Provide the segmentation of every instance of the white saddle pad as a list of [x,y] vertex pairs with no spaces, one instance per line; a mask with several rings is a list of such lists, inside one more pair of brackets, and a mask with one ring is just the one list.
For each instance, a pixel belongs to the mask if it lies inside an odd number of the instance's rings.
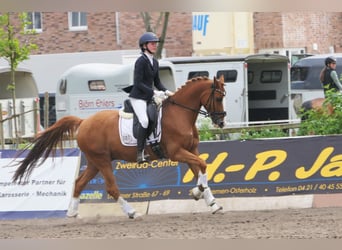
[[[121,109],[119,113],[119,131],[121,143],[126,146],[136,146],[137,144],[137,140],[133,135],[133,114],[127,113],[126,113]],[[162,108],[160,108],[159,113],[157,127],[157,132],[155,137],[153,133],[152,133],[147,140],[147,144],[149,144],[153,142],[159,142],[161,138],[161,124]]]

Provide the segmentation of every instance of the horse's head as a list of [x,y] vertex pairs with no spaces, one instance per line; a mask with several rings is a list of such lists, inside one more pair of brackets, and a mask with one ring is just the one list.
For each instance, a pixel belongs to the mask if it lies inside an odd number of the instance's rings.
[[223,99],[226,93],[224,87],[224,78],[222,74],[218,80],[215,76],[214,78],[209,96],[205,104],[203,105],[207,111],[211,119],[214,124],[221,128],[224,126],[224,119],[226,115],[226,113],[224,109]]

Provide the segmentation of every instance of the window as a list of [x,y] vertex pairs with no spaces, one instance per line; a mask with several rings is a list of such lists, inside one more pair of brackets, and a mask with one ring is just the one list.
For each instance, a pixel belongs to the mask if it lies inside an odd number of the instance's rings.
[[302,81],[306,80],[306,79],[308,75],[309,68],[307,67],[292,67],[291,70],[291,81]]
[[104,80],[92,80],[88,81],[88,86],[90,91],[104,91],[106,90],[106,86]]
[[252,71],[248,71],[248,77],[247,75],[248,80],[248,84],[252,84],[252,83],[254,79],[254,73]]
[[42,32],[42,17],[41,12],[27,12],[27,21],[31,23],[24,27],[28,30],[35,30],[37,32]]
[[59,91],[61,95],[67,94],[66,93],[67,87],[67,83],[66,79],[61,79],[59,85]]
[[224,82],[228,83],[229,82],[236,82],[237,78],[237,71],[235,70],[219,70],[221,71],[217,71],[216,77],[219,78],[222,74],[224,77]]
[[209,72],[207,71],[192,71],[194,72],[189,72],[188,76],[188,80],[193,78],[200,77],[209,77]]
[[272,71],[262,71],[260,78],[260,82],[263,83],[277,83],[281,82],[282,74],[283,73],[279,70],[276,70]]
[[73,31],[87,30],[87,16],[85,12],[69,12],[68,16],[69,22],[69,29]]

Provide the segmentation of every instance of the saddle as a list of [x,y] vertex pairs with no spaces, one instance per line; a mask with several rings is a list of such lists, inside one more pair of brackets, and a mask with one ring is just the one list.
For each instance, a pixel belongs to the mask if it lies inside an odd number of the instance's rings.
[[[165,156],[163,152],[157,139],[154,139],[159,137],[160,133],[157,128],[158,126],[160,106],[159,106],[153,101],[151,101],[147,103],[147,115],[149,120],[149,124],[147,130],[148,137],[149,143],[153,152],[160,158],[165,158]],[[125,113],[132,114],[133,116],[133,130],[132,132],[134,137],[137,138],[139,122],[137,115],[135,113],[131,103],[129,99],[124,100],[123,112]]]

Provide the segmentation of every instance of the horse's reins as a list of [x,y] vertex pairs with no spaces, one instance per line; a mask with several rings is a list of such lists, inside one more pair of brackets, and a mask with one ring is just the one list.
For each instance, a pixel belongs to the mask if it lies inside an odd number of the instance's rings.
[[[173,104],[181,107],[185,109],[190,110],[194,112],[205,116],[205,117],[221,115],[226,115],[226,112],[209,112],[199,109],[195,109],[184,105],[177,102],[172,99],[172,97],[170,97],[165,100]],[[225,92],[215,88],[214,84],[213,83],[211,87],[212,89],[211,93],[205,105],[206,106],[209,102],[214,104],[212,105],[215,106],[215,105],[213,101],[215,91],[218,92],[224,96],[225,96]],[[214,106],[214,111],[215,109],[215,107]],[[209,107],[211,106],[210,104]]]

